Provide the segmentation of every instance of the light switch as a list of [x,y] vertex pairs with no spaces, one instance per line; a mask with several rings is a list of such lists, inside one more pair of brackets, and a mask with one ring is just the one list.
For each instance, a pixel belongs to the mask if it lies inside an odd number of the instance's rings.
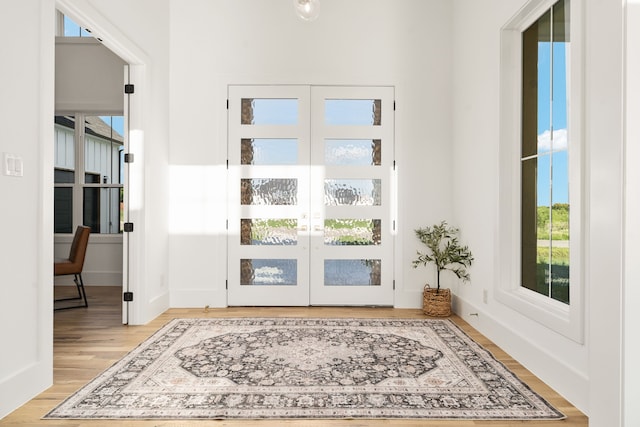
[[10,176],[23,177],[23,161],[21,157],[17,155],[9,153],[4,153],[4,166],[3,170],[5,175]]

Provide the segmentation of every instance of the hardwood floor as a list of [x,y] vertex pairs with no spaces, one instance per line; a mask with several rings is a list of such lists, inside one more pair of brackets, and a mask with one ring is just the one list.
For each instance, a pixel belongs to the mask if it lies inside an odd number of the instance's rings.
[[420,310],[381,308],[347,308],[325,307],[281,308],[257,308],[251,307],[220,309],[170,309],[145,326],[126,326],[121,324],[120,296],[118,287],[88,287],[89,308],[60,311],[55,312],[54,341],[54,385],[50,388],[0,421],[1,426],[60,426],[73,427],[96,426],[170,427],[187,426],[242,426],[276,427],[285,426],[324,427],[400,426],[415,427],[491,426],[496,427],[530,426],[588,427],[588,418],[461,319],[453,315],[452,320],[474,339],[489,350],[532,388],[569,417],[561,421],[464,421],[384,420],[210,420],[177,421],[169,420],[41,420],[43,415],[102,371],[110,366],[171,319],[185,317],[247,317],[251,316],[272,317],[357,317],[420,318],[425,317]]

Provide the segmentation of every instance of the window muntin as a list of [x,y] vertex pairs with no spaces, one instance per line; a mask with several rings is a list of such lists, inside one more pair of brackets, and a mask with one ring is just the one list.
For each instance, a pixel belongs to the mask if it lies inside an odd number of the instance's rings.
[[570,249],[569,230],[569,147],[567,87],[570,82],[567,61],[570,55],[569,30],[569,0],[560,0],[522,33],[522,101],[521,168],[521,286],[557,301],[569,304],[569,253]]

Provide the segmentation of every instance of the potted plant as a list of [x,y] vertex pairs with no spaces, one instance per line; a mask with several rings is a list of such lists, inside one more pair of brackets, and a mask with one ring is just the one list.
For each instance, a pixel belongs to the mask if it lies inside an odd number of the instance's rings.
[[420,228],[414,230],[417,237],[427,248],[428,252],[417,251],[417,257],[413,262],[413,267],[426,266],[430,263],[435,264],[437,275],[436,288],[431,288],[428,284],[424,286],[423,299],[423,310],[426,315],[444,317],[451,315],[451,298],[450,289],[440,289],[440,277],[442,271],[448,270],[464,281],[468,281],[470,277],[467,268],[471,266],[474,259],[468,246],[460,244],[458,238],[459,229],[448,225],[445,220],[439,224]]

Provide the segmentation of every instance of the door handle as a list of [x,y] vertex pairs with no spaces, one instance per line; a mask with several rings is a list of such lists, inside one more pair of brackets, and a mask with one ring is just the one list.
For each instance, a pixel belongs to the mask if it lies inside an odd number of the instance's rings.
[[307,231],[307,227],[306,225],[302,225],[299,229],[299,231]]
[[314,226],[314,231],[324,231],[324,228],[321,226],[318,225]]

